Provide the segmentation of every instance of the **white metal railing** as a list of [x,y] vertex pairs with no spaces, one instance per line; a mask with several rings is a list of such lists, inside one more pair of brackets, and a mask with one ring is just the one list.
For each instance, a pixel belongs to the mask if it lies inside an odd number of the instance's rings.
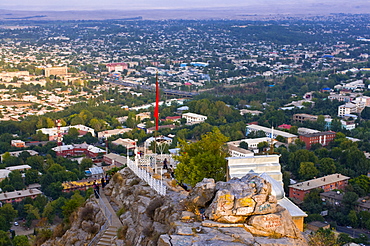
[[164,196],[166,195],[166,191],[167,187],[165,186],[161,180],[155,179],[152,177],[150,173],[136,165],[136,163],[130,160],[127,164],[127,165],[137,176],[143,180],[148,183],[148,185],[161,195]]
[[172,165],[174,169],[175,167],[176,169],[177,163],[178,162],[173,159],[171,154],[147,154],[146,153],[145,158],[140,158],[139,160],[139,164],[141,161],[140,159],[145,159],[145,164],[143,165],[149,165],[154,169],[158,167],[158,166],[162,166],[164,159],[167,159],[167,164],[168,166]]

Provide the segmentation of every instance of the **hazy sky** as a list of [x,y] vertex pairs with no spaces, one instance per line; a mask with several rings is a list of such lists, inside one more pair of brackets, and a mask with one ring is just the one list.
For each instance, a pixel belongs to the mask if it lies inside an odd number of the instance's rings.
[[[53,0],[0,0],[0,9],[23,10],[88,10],[111,9],[117,9],[121,10],[128,9],[151,9],[156,8],[160,9],[173,8],[198,8],[221,7],[236,7],[234,6],[246,7],[254,5],[267,6],[271,4],[276,5],[292,4],[319,5],[326,5],[330,8],[330,3],[337,4],[340,2],[344,2],[348,3],[348,0],[270,0],[257,0],[259,1],[251,0],[129,0]],[[368,2],[366,0],[355,0],[350,3],[353,4]]]

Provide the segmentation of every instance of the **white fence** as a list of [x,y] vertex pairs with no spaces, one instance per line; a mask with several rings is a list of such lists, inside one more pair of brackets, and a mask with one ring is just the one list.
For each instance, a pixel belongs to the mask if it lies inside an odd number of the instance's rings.
[[135,164],[136,163],[130,160],[127,164],[128,167],[139,177],[143,180],[147,182],[150,187],[152,188],[161,195],[164,196],[166,195],[166,187],[161,180],[154,179],[150,174],[150,173],[143,169],[142,169]]

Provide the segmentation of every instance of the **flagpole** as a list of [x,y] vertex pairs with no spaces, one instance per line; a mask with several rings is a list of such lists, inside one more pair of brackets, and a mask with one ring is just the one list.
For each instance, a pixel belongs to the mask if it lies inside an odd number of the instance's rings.
[[157,139],[158,126],[159,118],[159,92],[158,75],[158,70],[156,73],[156,99],[154,112],[155,122],[155,132],[154,136],[155,138],[154,155],[154,173],[156,173],[157,169],[157,157],[156,159]]

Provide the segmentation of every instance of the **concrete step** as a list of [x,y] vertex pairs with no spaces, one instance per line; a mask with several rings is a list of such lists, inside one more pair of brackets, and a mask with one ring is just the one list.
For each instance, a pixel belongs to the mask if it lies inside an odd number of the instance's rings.
[[110,243],[102,242],[98,242],[97,246],[110,246],[113,245],[109,242]]

